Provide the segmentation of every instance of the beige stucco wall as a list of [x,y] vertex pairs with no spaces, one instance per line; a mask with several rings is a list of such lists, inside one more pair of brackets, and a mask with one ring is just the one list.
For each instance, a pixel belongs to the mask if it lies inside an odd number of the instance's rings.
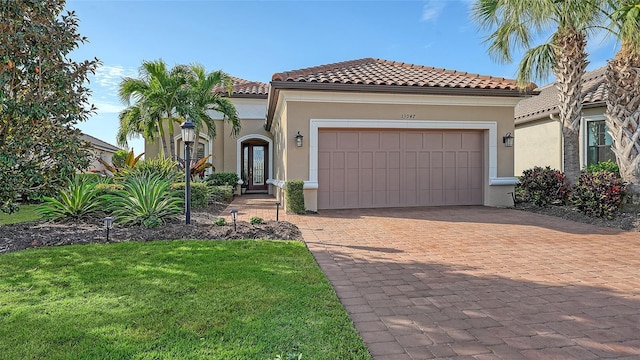
[[[309,147],[310,119],[338,119],[380,120],[405,122],[416,121],[436,121],[457,122],[472,121],[495,122],[497,126],[497,177],[514,177],[514,155],[513,148],[507,148],[502,145],[502,136],[509,132],[514,132],[513,117],[515,102],[508,106],[475,106],[394,104],[390,103],[358,103],[340,102],[340,94],[335,93],[336,102],[308,101],[288,101],[285,108],[280,108],[281,113],[276,113],[271,131],[276,139],[283,139],[279,145],[285,148],[281,151],[285,154],[274,175],[275,179],[284,181],[298,179],[309,181]],[[511,206],[512,202],[507,193],[513,191],[513,185],[489,186],[487,179],[485,186],[485,204],[492,206]],[[305,204],[308,210],[317,210],[317,190],[309,187],[305,192]],[[305,136],[305,145],[301,148],[295,147],[295,137],[298,131]],[[488,151],[485,155],[485,168],[488,168]],[[485,143],[489,144],[488,131],[485,131]],[[409,115],[410,119],[403,119],[403,115]]]
[[548,118],[523,124],[517,125],[515,131],[514,147],[515,151],[515,175],[520,176],[524,170],[532,168],[535,166],[549,166],[555,169],[562,169],[562,127],[559,121]]

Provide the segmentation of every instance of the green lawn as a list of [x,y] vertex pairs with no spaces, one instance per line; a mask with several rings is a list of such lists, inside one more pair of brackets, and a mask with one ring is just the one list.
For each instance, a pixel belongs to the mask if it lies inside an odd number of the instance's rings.
[[35,208],[39,205],[21,205],[18,211],[14,213],[10,214],[5,213],[0,211],[0,225],[4,225],[37,220],[40,219],[40,215],[35,212]]
[[368,352],[328,282],[303,243],[294,241],[252,241],[179,241],[83,245],[33,249],[0,255],[0,358],[13,359],[272,359],[279,355],[285,360],[292,355],[302,354],[302,359],[370,359]]

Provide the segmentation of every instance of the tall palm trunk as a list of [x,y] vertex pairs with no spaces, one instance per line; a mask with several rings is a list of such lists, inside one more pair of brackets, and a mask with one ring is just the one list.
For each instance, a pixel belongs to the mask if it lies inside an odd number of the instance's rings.
[[623,180],[630,184],[630,189],[638,196],[640,192],[640,68],[640,54],[632,50],[627,44],[623,43],[622,47],[614,59],[609,62],[607,69],[607,83],[608,87],[607,98],[606,124],[613,141],[611,148],[615,155],[620,169],[620,174]]
[[563,154],[564,172],[568,181],[572,184],[576,182],[580,174],[579,141],[579,132],[583,101],[584,97],[582,91],[582,78],[588,64],[587,59],[585,35],[578,31],[567,31],[562,33],[558,33],[554,39],[556,62],[554,70],[559,99],[559,114],[563,128]]

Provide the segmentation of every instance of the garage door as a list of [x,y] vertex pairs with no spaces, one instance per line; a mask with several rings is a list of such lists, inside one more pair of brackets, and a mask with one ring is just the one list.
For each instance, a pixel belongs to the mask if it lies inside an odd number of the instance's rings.
[[483,201],[483,137],[482,131],[380,130],[343,130],[321,129],[319,133],[318,168],[318,209],[325,209],[458,205],[481,205]]

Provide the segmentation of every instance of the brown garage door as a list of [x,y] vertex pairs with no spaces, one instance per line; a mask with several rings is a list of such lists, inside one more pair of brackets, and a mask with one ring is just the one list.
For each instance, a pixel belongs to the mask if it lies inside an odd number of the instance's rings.
[[325,209],[456,205],[481,205],[483,201],[483,135],[482,131],[382,130],[321,130],[319,132],[318,167],[318,209]]

